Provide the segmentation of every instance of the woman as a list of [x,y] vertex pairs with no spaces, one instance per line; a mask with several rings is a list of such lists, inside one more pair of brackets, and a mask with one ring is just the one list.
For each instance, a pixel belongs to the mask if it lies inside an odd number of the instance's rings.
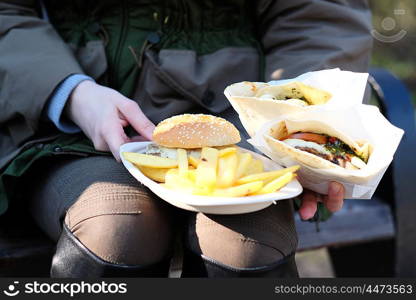
[[[355,71],[366,71],[371,48],[370,15],[365,1],[223,1],[219,2],[205,1],[43,1],[17,0],[0,2],[0,121],[1,125],[0,162],[0,208],[3,213],[9,204],[29,208],[37,223],[57,244],[50,275],[58,277],[143,276],[167,276],[175,235],[182,233],[184,244],[183,276],[236,277],[281,277],[298,276],[293,256],[297,243],[291,200],[281,201],[278,205],[250,214],[223,216],[182,211],[166,204],[137,183],[118,162],[118,149],[121,144],[138,139],[151,139],[154,124],[170,116],[186,112],[215,114],[230,120],[244,133],[237,116],[221,92],[228,84],[244,80],[257,81],[292,77],[311,70],[335,67]],[[340,209],[343,201],[343,186],[333,182],[326,197],[306,191],[299,211],[303,220],[314,216],[319,198],[331,212]],[[29,187],[23,193],[14,187],[23,182]]]

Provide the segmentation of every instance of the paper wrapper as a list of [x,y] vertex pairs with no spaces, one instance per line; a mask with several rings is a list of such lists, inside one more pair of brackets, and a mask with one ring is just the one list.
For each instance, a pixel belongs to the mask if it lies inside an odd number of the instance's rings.
[[[345,189],[345,198],[352,199],[370,199],[375,191],[382,177],[393,158],[395,152],[405,131],[394,126],[382,115],[377,107],[369,105],[360,104],[355,106],[340,109],[335,107],[323,106],[318,110],[307,111],[280,117],[266,123],[258,130],[256,135],[249,141],[252,145],[278,163],[285,166],[289,166],[297,164],[301,165],[301,169],[298,171],[299,179],[303,187],[322,194],[327,194],[329,181],[336,181],[344,185]],[[295,159],[291,156],[285,153],[279,153],[271,149],[265,138],[271,127],[281,121],[286,119],[308,121],[318,121],[326,124],[355,140],[364,140],[368,142],[372,145],[373,149],[368,161],[367,166],[359,170],[349,170],[342,168],[321,169],[313,168]]]
[[[230,85],[225,89],[224,93],[235,110],[236,110],[243,125],[252,138],[258,129],[265,123],[282,115],[310,111],[321,108],[322,106],[335,107],[347,107],[359,104],[362,102],[368,76],[368,73],[358,73],[346,71],[342,71],[339,69],[330,69],[306,73],[296,78],[286,80],[272,81],[268,84],[277,85],[283,85],[296,80],[305,84],[331,93],[332,97],[326,104],[320,105],[312,105],[304,107],[283,101],[277,101],[269,99],[263,99],[254,97],[255,92],[247,82],[243,82]],[[266,83],[254,83],[258,86],[266,85]]]

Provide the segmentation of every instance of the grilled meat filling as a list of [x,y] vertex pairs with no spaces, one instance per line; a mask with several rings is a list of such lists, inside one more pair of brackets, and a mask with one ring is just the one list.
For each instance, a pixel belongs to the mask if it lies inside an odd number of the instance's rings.
[[328,136],[329,135],[306,132],[298,132],[288,135],[280,140],[297,149],[308,152],[331,162],[344,168],[351,169],[360,169],[366,166],[366,162],[360,157],[346,144],[337,138]]

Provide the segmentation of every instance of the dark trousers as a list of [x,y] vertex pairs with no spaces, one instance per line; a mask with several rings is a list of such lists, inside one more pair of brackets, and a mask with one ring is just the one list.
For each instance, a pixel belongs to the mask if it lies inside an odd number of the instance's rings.
[[[292,200],[285,200],[260,211],[247,214],[233,215],[214,215],[185,211],[172,206],[158,198],[131,176],[123,166],[111,157],[97,156],[82,158],[69,156],[43,160],[26,178],[29,186],[27,193],[30,203],[30,210],[37,223],[48,236],[55,241],[59,240],[65,225],[68,232],[93,255],[104,262],[115,265],[142,266],[149,266],[170,258],[173,252],[175,237],[180,235],[183,242],[185,259],[184,272],[186,277],[188,267],[190,276],[250,276],[260,270],[273,269],[282,269],[275,276],[298,276],[293,257],[297,244],[297,238],[294,225]],[[196,269],[197,264],[203,264],[206,271],[198,275]],[[207,263],[214,267],[206,267]]]

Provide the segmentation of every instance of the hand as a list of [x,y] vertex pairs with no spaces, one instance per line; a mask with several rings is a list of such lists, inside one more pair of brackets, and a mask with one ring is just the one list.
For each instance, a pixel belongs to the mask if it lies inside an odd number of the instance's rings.
[[317,202],[323,202],[330,212],[335,212],[341,209],[343,205],[344,196],[345,192],[343,185],[334,181],[329,184],[328,195],[321,195],[306,189],[302,196],[302,203],[299,212],[301,218],[305,220],[309,219],[313,217],[317,209]]
[[119,146],[132,140],[124,133],[124,127],[131,125],[145,139],[151,140],[153,131],[155,126],[142,112],[137,103],[125,97],[115,90],[97,84],[91,81],[83,81],[73,91],[68,102],[67,111],[68,116],[74,123],[78,125],[81,129],[92,141],[96,150],[103,151],[111,151],[116,160],[120,162],[119,151]]

